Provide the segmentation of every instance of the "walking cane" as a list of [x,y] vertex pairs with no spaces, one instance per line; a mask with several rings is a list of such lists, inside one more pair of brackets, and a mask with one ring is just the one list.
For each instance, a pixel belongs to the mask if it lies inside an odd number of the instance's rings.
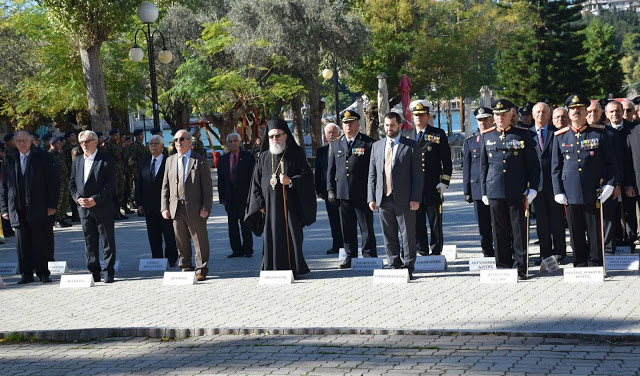
[[525,249],[525,257],[524,261],[525,267],[525,274],[528,278],[529,262],[529,252],[530,230],[529,228],[530,224],[530,209],[528,199],[528,194],[524,196],[525,225],[526,233],[525,240],[526,244]]
[[[596,201],[596,208],[599,209],[600,223],[600,240],[602,260],[603,272],[604,278],[606,276],[605,249],[604,231],[603,214],[603,206],[601,201],[598,198]],[[600,181],[600,188],[598,191],[598,196],[602,195],[603,188],[603,184],[604,180],[602,178]]]
[[[291,264],[290,249],[289,234],[288,221],[287,200],[286,192],[284,183],[283,185],[282,183],[283,197],[284,213],[285,221],[287,245],[287,251],[288,259],[290,270],[293,270]],[[280,163],[281,168],[281,172],[284,176],[284,165],[282,161]]]

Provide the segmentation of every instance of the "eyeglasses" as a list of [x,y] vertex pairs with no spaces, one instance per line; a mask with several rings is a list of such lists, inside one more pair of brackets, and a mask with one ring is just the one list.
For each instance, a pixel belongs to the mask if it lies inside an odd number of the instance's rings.
[[186,140],[190,140],[186,137],[181,137],[177,138],[174,138],[173,141],[176,142],[182,142]]
[[94,139],[91,139],[87,140],[82,140],[78,142],[82,145],[83,144],[91,143],[89,142],[95,141]]
[[276,140],[285,135],[285,133],[278,133],[280,134],[268,135],[269,139],[276,139]]
[[632,109],[623,109],[623,112],[631,112],[634,110]]

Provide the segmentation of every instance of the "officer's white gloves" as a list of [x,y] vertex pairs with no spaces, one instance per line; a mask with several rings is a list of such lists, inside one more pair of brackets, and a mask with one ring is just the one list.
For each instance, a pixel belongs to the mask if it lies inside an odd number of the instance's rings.
[[535,190],[531,189],[527,189],[524,193],[524,195],[527,195],[527,200],[529,204],[531,204],[537,195],[538,192]]
[[482,196],[482,202],[486,205],[488,206],[489,205],[489,201],[488,196],[484,195],[486,196]]
[[554,196],[554,200],[559,204],[563,205],[567,205],[569,203],[565,194],[557,194]]
[[603,203],[610,197],[613,192],[614,188],[614,186],[610,185],[605,185],[602,190],[602,192],[599,197],[598,195],[598,201],[599,199],[601,203]]
[[443,195],[445,190],[448,188],[448,185],[443,183],[438,183],[436,186],[436,188],[441,196]]

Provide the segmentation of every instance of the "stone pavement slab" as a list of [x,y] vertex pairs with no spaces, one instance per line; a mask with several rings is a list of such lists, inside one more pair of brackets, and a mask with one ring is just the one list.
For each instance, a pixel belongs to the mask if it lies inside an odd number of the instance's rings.
[[[50,339],[72,339],[117,336],[186,337],[228,333],[323,334],[329,333],[384,334],[501,333],[517,336],[529,335],[591,338],[606,336],[613,339],[635,339],[640,333],[640,280],[637,272],[613,271],[603,284],[564,284],[561,273],[537,274],[538,268],[531,268],[532,279],[511,285],[480,284],[479,272],[468,272],[468,259],[481,256],[473,206],[462,200],[460,173],[456,171],[451,187],[445,194],[444,213],[444,243],[458,246],[458,259],[450,263],[447,271],[416,273],[417,280],[405,285],[372,284],[372,271],[338,270],[338,258],[324,253],[331,245],[328,222],[323,202],[319,201],[318,222],[305,229],[304,253],[312,272],[289,286],[267,286],[258,284],[262,240],[255,238],[255,257],[227,259],[230,253],[224,209],[217,203],[208,222],[211,251],[209,280],[192,286],[162,286],[162,272],[137,272],[139,259],[150,257],[144,219],[133,215],[129,220],[116,222],[117,255],[121,265],[114,284],[97,283],[93,289],[59,289],[59,276],[53,276],[54,283],[16,285],[17,276],[2,276],[8,287],[0,291],[4,304],[0,305],[0,335],[15,331]],[[71,273],[86,273],[83,240],[79,224],[69,228],[55,230],[57,260],[67,260]],[[14,238],[8,238],[8,242],[0,247],[0,263],[16,261]],[[377,213],[375,222],[379,255],[385,254]],[[538,256],[537,245],[531,244],[532,259]],[[536,239],[535,230],[531,228],[532,242]]]

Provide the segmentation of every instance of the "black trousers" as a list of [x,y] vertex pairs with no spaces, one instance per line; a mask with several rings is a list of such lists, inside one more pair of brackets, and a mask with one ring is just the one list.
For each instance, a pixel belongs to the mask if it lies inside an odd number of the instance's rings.
[[358,247],[357,230],[356,225],[359,224],[362,240],[362,253],[363,257],[377,257],[375,234],[373,226],[373,213],[368,206],[366,202],[357,202],[353,200],[340,200],[340,217],[342,228],[342,233],[345,251],[349,257],[358,258]]
[[539,241],[541,258],[546,258],[553,255],[566,256],[566,241],[565,226],[566,228],[564,207],[555,201],[553,192],[540,191],[533,202],[536,218],[536,228]]
[[526,247],[526,223],[524,213],[524,203],[523,199],[510,200],[506,199],[489,199],[489,204],[495,249],[496,266],[499,268],[517,268],[520,273],[525,272],[527,259],[525,261]]
[[18,261],[18,268],[22,278],[29,279],[33,279],[34,270],[37,276],[41,278],[50,275],[47,262],[47,255],[48,249],[46,244],[48,239],[46,235],[47,227],[50,227],[48,219],[38,221],[26,220],[26,211],[22,210],[18,212],[19,226],[14,228],[16,238],[16,242]]
[[481,246],[483,253],[484,257],[494,257],[495,255],[493,244],[493,237],[491,219],[491,215],[489,206],[485,205],[481,200],[474,200],[473,202],[480,235],[481,239]]
[[[570,238],[573,249],[574,263],[574,267],[597,266],[603,266],[601,240],[600,215],[599,210],[594,202],[589,204],[573,204],[566,205],[567,215],[570,233]],[[585,239],[585,231],[587,235]]]
[[54,226],[56,218],[55,214],[49,217],[48,224],[46,230],[46,235],[47,239],[46,243],[47,253],[46,252],[47,261],[55,261],[54,255],[55,251],[55,246],[53,226]]
[[[148,237],[151,250],[152,258],[167,258],[170,265],[173,265],[177,262],[178,256],[175,237],[172,220],[164,219],[160,213],[149,214],[145,212],[145,221],[146,221]],[[165,248],[163,253],[163,239],[164,237]]]
[[246,255],[253,254],[253,241],[252,232],[244,224],[244,218],[242,215],[238,216],[237,210],[232,210],[227,213],[228,230],[231,248],[233,253]]
[[[416,247],[418,254],[423,255],[441,255],[443,243],[442,214],[440,210],[440,204],[428,206],[425,208],[422,204],[416,212]],[[431,241],[429,244],[426,225],[427,217],[429,222],[429,228],[431,236]]]
[[114,267],[116,259],[116,248],[114,228],[114,221],[113,216],[108,217],[97,217],[90,214],[85,218],[81,218],[81,225],[83,230],[85,241],[85,251],[88,270],[93,274],[100,273],[101,269],[99,258],[99,240],[102,244],[103,252],[103,257],[105,264],[104,270],[112,277],[115,273]]
[[325,199],[325,204],[329,221],[331,231],[332,239],[332,249],[336,250],[343,247],[344,243],[342,233],[340,218],[340,205],[336,203],[337,204],[331,204]]

